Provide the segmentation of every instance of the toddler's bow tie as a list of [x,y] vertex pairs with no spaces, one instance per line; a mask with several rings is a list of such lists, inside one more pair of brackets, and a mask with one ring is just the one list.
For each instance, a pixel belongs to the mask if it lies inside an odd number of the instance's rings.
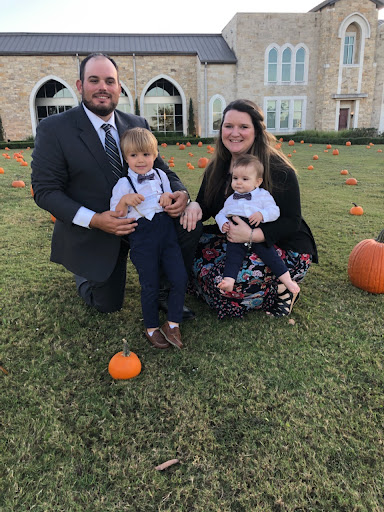
[[238,193],[239,192],[234,192],[233,197],[233,199],[238,200],[238,199],[242,199],[251,200],[252,196],[250,192],[242,194]]
[[137,178],[138,182],[138,183],[142,183],[143,181],[150,180],[154,180],[154,173],[149,174],[141,175],[139,174]]

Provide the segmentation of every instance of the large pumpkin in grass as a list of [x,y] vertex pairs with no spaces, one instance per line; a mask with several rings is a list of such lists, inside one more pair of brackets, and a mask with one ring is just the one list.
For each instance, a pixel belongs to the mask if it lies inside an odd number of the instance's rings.
[[384,229],[376,239],[367,239],[363,240],[356,245],[349,256],[348,267],[348,275],[350,280],[353,285],[368,292],[376,294],[380,294],[384,293]]
[[205,168],[207,165],[209,161],[209,159],[205,157],[201,157],[198,161],[198,167],[201,168]]

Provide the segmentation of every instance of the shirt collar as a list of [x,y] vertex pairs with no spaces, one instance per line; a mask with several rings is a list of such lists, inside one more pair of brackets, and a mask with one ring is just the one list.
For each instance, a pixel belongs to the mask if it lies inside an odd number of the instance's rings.
[[100,129],[103,124],[107,123],[111,125],[116,131],[117,129],[115,119],[115,115],[113,111],[111,117],[108,121],[105,121],[98,116],[92,112],[83,104],[82,105],[82,106],[85,112],[95,129],[97,131]]

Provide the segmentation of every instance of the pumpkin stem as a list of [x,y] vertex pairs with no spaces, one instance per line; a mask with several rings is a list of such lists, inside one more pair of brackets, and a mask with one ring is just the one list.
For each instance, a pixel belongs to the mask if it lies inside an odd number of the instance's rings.
[[130,351],[128,347],[128,343],[126,339],[121,340],[123,341],[123,356],[125,357],[129,357],[130,353]]
[[380,243],[384,243],[384,231],[383,229],[376,239],[376,241]]

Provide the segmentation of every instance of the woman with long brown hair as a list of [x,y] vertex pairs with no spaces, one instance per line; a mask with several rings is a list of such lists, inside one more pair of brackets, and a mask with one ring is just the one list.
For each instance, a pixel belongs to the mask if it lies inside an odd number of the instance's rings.
[[[300,192],[295,169],[282,152],[275,148],[276,138],[266,130],[263,113],[257,105],[248,100],[239,99],[232,102],[224,110],[215,152],[205,171],[202,184],[195,202],[190,203],[180,221],[187,230],[193,230],[201,219],[204,222],[215,216],[221,209],[227,197],[233,193],[231,186],[231,177],[233,164],[240,155],[247,153],[257,155],[264,167],[263,187],[271,193],[280,211],[280,216],[275,222],[261,223],[255,230],[239,217],[233,217],[227,238],[230,242],[247,244],[264,243],[268,246],[274,246],[287,266],[293,280],[299,283],[304,278],[312,262],[317,262],[317,248],[311,232],[301,215]],[[238,275],[233,292],[222,292],[217,285],[222,280],[225,261],[226,238],[215,225],[210,224],[204,225],[204,233],[199,242],[193,267],[191,290],[217,311],[219,319],[227,316],[242,317],[247,310],[262,309],[273,316],[284,316],[291,312],[293,305],[293,296],[278,280],[251,249],[244,260],[243,265]]]

